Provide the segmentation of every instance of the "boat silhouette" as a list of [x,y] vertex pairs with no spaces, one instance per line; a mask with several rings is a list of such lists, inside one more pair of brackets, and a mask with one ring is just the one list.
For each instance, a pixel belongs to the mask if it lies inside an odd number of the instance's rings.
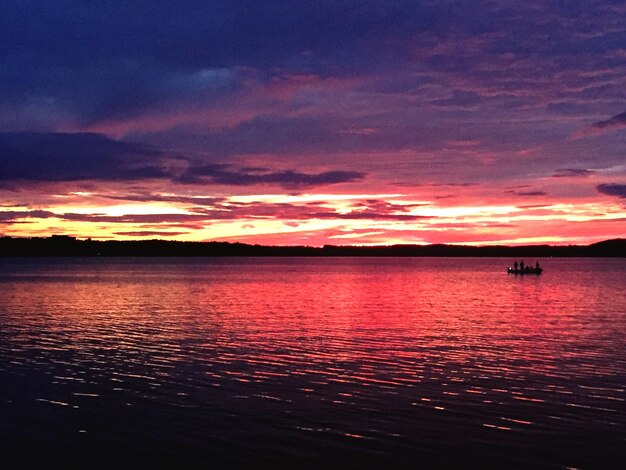
[[529,274],[533,274],[538,275],[542,273],[543,272],[543,268],[539,267],[526,267],[523,269],[515,269],[511,267],[507,267],[507,273],[510,274],[520,275]]

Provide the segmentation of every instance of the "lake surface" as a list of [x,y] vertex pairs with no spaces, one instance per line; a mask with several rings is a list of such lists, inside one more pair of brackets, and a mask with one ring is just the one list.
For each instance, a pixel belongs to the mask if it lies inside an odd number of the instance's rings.
[[626,259],[540,259],[545,271],[541,276],[515,276],[504,273],[510,259],[409,258],[37,259],[0,259],[0,448],[3,462],[117,467],[138,463],[147,466],[276,468],[277,464],[361,468],[428,468],[446,466],[509,468],[626,468]]

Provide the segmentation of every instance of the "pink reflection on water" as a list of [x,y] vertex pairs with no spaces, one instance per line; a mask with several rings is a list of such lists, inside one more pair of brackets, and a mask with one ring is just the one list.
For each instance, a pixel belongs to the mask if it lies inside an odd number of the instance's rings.
[[[218,409],[227,416],[269,413],[269,422],[252,420],[252,429],[270,439],[297,439],[292,431],[364,439],[391,446],[410,446],[413,440],[454,444],[458,432],[474,443],[487,442],[488,432],[517,433],[513,439],[538,439],[547,431],[568,436],[572,433],[613,433],[608,444],[625,436],[619,425],[625,423],[624,392],[626,320],[625,268],[622,260],[545,260],[545,274],[532,277],[509,277],[504,271],[510,260],[476,259],[251,259],[195,260],[86,260],[60,265],[49,262],[34,266],[4,265],[0,304],[2,372],[50,376],[52,381],[35,397],[42,406],[61,402],[89,413],[95,406],[114,407],[121,402],[167,416],[174,433],[189,426],[200,432]],[[234,431],[225,439],[239,442],[245,431]],[[185,409],[196,410],[196,415],[181,414]]]

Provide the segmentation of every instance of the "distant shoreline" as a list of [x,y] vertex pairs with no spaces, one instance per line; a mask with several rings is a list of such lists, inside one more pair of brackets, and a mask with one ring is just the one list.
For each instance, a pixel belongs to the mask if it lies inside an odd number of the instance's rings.
[[395,257],[529,257],[536,258],[559,257],[626,257],[626,239],[607,240],[589,245],[539,245],[509,246],[501,245],[479,246],[435,244],[429,245],[350,246],[340,246],[328,245],[321,247],[297,246],[269,246],[224,242],[187,242],[162,240],[112,241],[79,240],[73,237],[56,235],[46,238],[20,238],[6,237],[0,238],[0,257],[32,256],[41,257],[50,256],[123,257],[240,257],[244,256],[261,257],[281,256],[322,257]]

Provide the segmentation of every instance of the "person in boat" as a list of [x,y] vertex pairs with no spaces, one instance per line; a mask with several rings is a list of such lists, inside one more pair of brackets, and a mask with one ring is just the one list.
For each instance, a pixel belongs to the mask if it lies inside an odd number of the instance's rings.
[[523,271],[525,270],[525,265],[523,259],[520,263],[520,270]]
[[516,271],[518,270],[518,263],[516,259],[513,265],[514,269],[514,271]]
[[537,260],[535,267],[536,270],[539,270],[540,268],[539,262]]

